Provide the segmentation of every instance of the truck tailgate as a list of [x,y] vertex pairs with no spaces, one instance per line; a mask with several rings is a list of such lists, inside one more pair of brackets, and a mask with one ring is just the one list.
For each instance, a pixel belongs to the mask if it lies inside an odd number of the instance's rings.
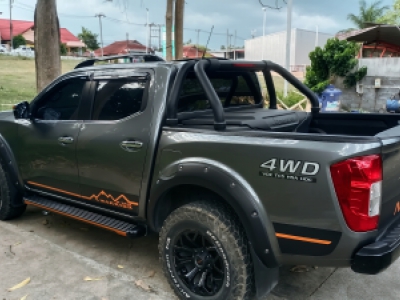
[[391,222],[400,212],[400,127],[397,130],[397,137],[386,137],[382,139],[382,149],[383,171],[382,196],[382,203],[380,221],[379,227],[382,228]]

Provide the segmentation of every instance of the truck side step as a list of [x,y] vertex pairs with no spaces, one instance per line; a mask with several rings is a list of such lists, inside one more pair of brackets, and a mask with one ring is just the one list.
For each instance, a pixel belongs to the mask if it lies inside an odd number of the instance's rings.
[[62,215],[87,223],[112,231],[120,235],[135,238],[147,235],[147,230],[145,226],[130,223],[96,213],[87,210],[62,203],[51,200],[38,196],[29,196],[24,198],[25,204],[35,206],[41,208],[46,211],[48,211]]

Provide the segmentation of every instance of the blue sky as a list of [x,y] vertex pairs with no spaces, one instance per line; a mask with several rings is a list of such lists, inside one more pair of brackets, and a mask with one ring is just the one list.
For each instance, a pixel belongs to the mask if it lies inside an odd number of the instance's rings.
[[[101,12],[106,15],[103,24],[103,31],[104,43],[108,44],[116,40],[125,40],[128,32],[130,38],[145,43],[146,8],[149,8],[150,23],[165,24],[165,18],[166,0],[116,0],[112,3],[102,0],[57,0],[58,9],[61,26],[67,28],[75,34],[80,33],[82,25],[99,34],[99,24],[94,15]],[[186,7],[184,40],[196,42],[197,38],[196,29],[201,29],[200,43],[205,44],[209,35],[204,31],[210,31],[211,26],[215,26],[214,33],[210,42],[210,48],[219,49],[222,44],[226,44],[226,33],[229,28],[230,34],[237,32],[237,45],[244,45],[244,39],[251,38],[251,33],[254,29],[257,35],[262,35],[262,26],[263,14],[258,0],[186,0]],[[348,13],[358,13],[358,0],[294,0],[293,27],[312,30],[318,26],[320,31],[333,34],[342,29],[353,26],[346,18]],[[280,10],[267,10],[267,33],[281,31],[286,29],[286,8],[284,7]],[[23,20],[33,20],[33,11],[36,0],[14,0],[13,18]],[[0,0],[0,9],[3,18],[9,16],[8,0]],[[274,4],[276,0],[262,0],[268,4]],[[384,4],[392,5],[392,0],[384,0]]]

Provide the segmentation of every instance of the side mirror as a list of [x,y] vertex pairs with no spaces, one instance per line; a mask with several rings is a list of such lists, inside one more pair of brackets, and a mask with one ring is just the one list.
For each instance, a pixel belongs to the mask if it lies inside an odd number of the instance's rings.
[[13,108],[13,111],[15,119],[27,119],[29,118],[30,110],[30,104],[26,101],[16,104]]

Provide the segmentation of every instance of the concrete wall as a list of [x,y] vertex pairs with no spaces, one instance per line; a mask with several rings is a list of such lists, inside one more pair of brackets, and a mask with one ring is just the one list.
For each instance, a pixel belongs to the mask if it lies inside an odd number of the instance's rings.
[[[343,93],[342,98],[342,103],[352,109],[361,109],[373,112],[386,112],[386,100],[400,91],[400,58],[395,58],[367,58],[359,60],[359,67],[365,66],[369,69],[367,75],[360,84],[362,87],[363,93],[357,94],[355,86],[354,88],[346,89],[340,80],[336,84],[338,88],[342,89]],[[381,81],[381,88],[375,88],[375,81],[378,77]]]
[[[315,31],[311,31],[296,29],[295,32],[296,41],[295,46],[295,61],[290,65],[310,65],[309,53],[315,50],[316,46],[316,42],[317,34]],[[318,47],[324,47],[329,39],[334,37],[333,35],[329,34],[322,33],[318,33]]]
[[[309,53],[315,49],[317,33],[316,32],[294,28],[292,29],[291,58],[290,66],[306,65],[310,65]],[[266,35],[264,41],[265,48],[264,49],[264,59],[269,60],[284,66],[286,58],[286,31],[282,31],[277,33]],[[263,60],[262,49],[263,36],[245,41],[245,60]],[[333,37],[333,35],[320,33],[318,35],[318,46],[324,47],[328,39]]]
[[[258,61],[263,59],[272,61],[283,66],[285,65],[286,49],[286,31],[267,35],[263,38],[262,36],[249,40],[245,40],[245,60],[256,60]],[[291,62],[295,62],[295,30],[293,30],[292,34]],[[262,52],[263,46],[263,40],[264,42],[264,57]]]

